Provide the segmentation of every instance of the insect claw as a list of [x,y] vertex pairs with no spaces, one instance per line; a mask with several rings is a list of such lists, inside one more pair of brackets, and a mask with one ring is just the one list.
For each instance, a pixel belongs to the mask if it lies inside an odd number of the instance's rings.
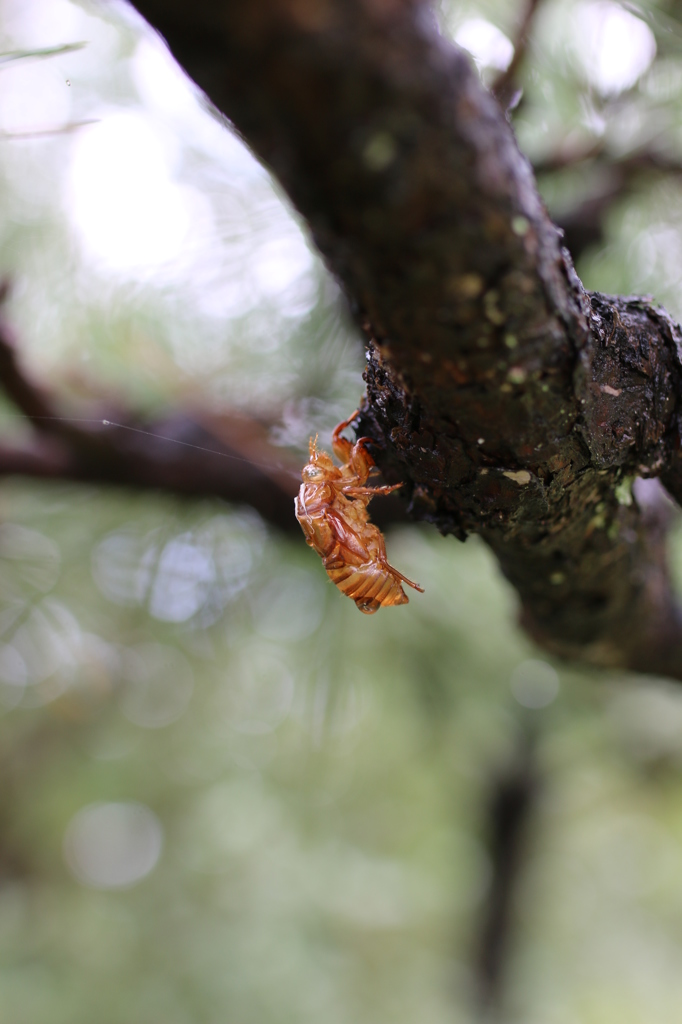
[[342,431],[348,427],[359,414],[359,410],[356,409],[351,416],[337,425],[333,433],[333,438],[337,440]]

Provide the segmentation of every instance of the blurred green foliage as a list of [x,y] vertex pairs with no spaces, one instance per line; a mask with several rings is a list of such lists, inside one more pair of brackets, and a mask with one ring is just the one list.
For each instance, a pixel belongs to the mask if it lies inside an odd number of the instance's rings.
[[[527,1024],[672,1024],[682,1017],[682,699],[668,682],[552,666],[515,627],[515,602],[489,554],[475,538],[463,545],[417,526],[390,533],[390,559],[427,589],[405,606],[367,619],[337,593],[304,543],[285,542],[247,509],[93,488],[4,481],[0,500],[0,1024],[247,1024],[471,1021],[473,944],[490,878],[484,805],[493,778],[513,765],[525,728],[537,730],[542,789],[517,902],[506,1019]],[[53,0],[0,0],[0,263],[14,283],[9,310],[26,364],[78,413],[111,396],[143,411],[196,405],[268,411],[282,422],[273,440],[304,451],[310,432],[328,433],[359,401],[363,355],[337,293],[276,186],[177,73],[136,18],[123,7]],[[681,155],[682,28],[674,5],[647,3],[636,10],[655,38],[658,56],[628,85],[608,86],[585,61],[605,5],[547,0],[539,6],[513,123],[530,158],[597,146],[612,159],[650,147],[672,159]],[[682,199],[675,175],[641,180],[611,205],[606,241],[578,262],[587,285],[624,293],[653,291],[678,316]],[[490,81],[514,31],[519,4],[453,2],[440,7],[443,30],[481,44],[481,74]],[[605,170],[595,159],[542,178],[543,193],[557,216],[600,188]],[[536,673],[561,685],[534,703],[523,683]],[[28,430],[6,403],[2,415],[4,435]]]

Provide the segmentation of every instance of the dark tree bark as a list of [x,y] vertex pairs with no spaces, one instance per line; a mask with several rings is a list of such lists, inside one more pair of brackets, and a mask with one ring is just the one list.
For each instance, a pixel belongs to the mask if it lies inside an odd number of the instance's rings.
[[586,295],[537,194],[529,166],[518,150],[505,114],[480,83],[466,55],[440,38],[425,5],[407,0],[194,0],[138,0],[137,7],[163,34],[179,60],[280,180],[310,227],[314,240],[349,297],[356,319],[368,337],[367,399],[358,428],[377,440],[377,459],[389,480],[404,480],[412,515],[435,523],[446,534],[480,533],[496,552],[503,571],[521,595],[523,623],[545,647],[561,655],[682,677],[682,631],[666,568],[663,528],[632,498],[632,478],[660,475],[675,494],[679,476],[679,331],[666,315],[645,300]]

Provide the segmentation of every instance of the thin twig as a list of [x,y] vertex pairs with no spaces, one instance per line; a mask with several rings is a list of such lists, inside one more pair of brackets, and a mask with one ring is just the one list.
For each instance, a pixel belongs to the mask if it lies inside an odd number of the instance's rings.
[[507,68],[498,76],[491,88],[492,92],[503,106],[507,107],[513,98],[517,85],[517,77],[519,69],[525,58],[534,18],[542,0],[528,0],[519,25],[514,43],[514,53],[511,61]]
[[31,59],[43,59],[58,56],[77,51],[87,46],[87,42],[83,41],[52,47],[42,48],[30,50],[23,50],[11,51],[0,53],[0,67],[17,61]]

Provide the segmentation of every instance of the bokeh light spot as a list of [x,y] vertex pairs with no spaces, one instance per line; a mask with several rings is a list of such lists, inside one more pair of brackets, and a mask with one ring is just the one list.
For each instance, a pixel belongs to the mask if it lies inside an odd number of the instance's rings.
[[506,69],[513,56],[513,45],[506,35],[492,23],[482,18],[473,18],[465,20],[457,31],[455,37],[457,44],[468,51],[477,63],[485,67],[490,67],[500,70]]
[[190,533],[173,539],[164,548],[160,557],[149,600],[149,609],[152,616],[162,621],[183,622],[193,616],[205,602],[208,592],[216,580],[216,572],[210,552],[205,548],[192,542]]
[[584,3],[580,6],[575,24],[577,50],[588,78],[603,94],[616,94],[633,86],[651,64],[656,54],[656,43],[652,31],[643,20],[611,0],[600,0],[594,3]]
[[73,876],[81,884],[100,889],[123,889],[137,884],[153,870],[159,860],[163,843],[163,831],[159,820],[147,806],[133,802],[93,803],[81,809],[72,819],[67,828],[64,841],[64,857]]
[[324,614],[325,594],[322,584],[312,574],[300,569],[291,568],[286,571],[275,574],[254,599],[254,625],[258,632],[269,640],[282,641],[299,641],[312,634],[319,626]]
[[120,605],[133,605],[142,603],[149,589],[156,553],[155,547],[149,544],[147,537],[138,535],[132,530],[123,529],[107,535],[93,550],[91,563],[93,578],[103,595],[113,602]]
[[558,675],[553,667],[546,662],[538,659],[529,659],[518,665],[511,675],[510,684],[511,691],[519,704],[530,709],[538,709],[546,706],[553,702],[559,693],[560,683]]
[[169,267],[177,271],[183,265],[189,232],[210,218],[206,202],[194,188],[177,184],[171,176],[177,148],[172,138],[151,119],[139,112],[116,112],[104,117],[99,123],[81,131],[74,141],[68,189],[69,209],[83,247],[104,269],[138,275],[144,271],[153,273]]
[[121,709],[124,715],[135,724],[147,728],[160,728],[168,725],[180,718],[187,708],[191,699],[194,687],[193,674],[189,663],[177,649],[154,643],[143,643],[125,652],[123,656],[124,673],[127,682],[122,694]]
[[0,523],[0,586],[4,600],[20,600],[26,597],[27,592],[35,591],[45,593],[52,589],[59,576],[61,561],[61,553],[56,543],[42,533],[12,522]]

